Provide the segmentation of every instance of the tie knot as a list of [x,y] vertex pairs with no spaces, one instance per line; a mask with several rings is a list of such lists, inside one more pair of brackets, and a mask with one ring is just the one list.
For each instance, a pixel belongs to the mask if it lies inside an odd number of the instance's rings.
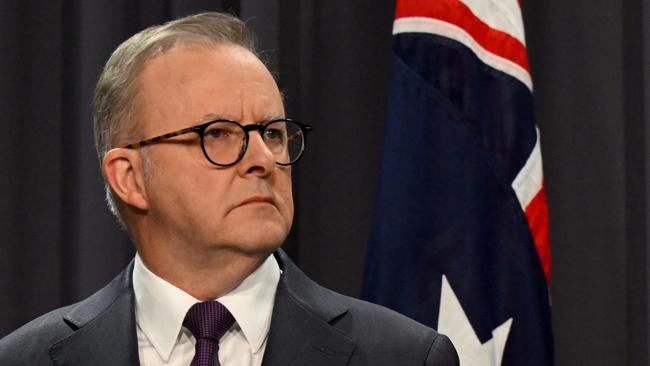
[[194,304],[188,311],[184,320],[183,325],[190,330],[196,339],[210,339],[214,341],[218,344],[219,340],[232,325],[235,320],[231,313],[220,303],[216,301],[207,301]]

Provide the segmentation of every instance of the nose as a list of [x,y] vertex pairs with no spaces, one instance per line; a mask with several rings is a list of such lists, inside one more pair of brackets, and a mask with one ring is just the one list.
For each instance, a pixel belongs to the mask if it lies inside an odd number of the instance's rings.
[[251,131],[249,134],[249,139],[247,149],[242,159],[238,165],[241,175],[250,174],[255,174],[259,176],[265,176],[270,174],[276,167],[274,155],[266,145],[258,131]]

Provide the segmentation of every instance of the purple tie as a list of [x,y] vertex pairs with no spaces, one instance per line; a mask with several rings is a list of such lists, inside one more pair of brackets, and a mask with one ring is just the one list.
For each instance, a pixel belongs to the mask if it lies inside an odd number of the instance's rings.
[[194,304],[187,312],[183,325],[190,330],[196,339],[195,354],[190,366],[211,366],[220,365],[218,358],[219,340],[232,325],[235,320],[231,313],[220,303],[216,301],[208,301]]

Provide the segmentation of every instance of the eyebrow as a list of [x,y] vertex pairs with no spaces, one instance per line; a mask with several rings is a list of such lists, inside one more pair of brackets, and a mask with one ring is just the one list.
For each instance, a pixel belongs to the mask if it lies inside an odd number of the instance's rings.
[[[215,113],[208,113],[203,116],[203,121],[208,122],[212,120],[224,119],[232,121],[240,122],[242,121],[238,121],[235,119],[226,117],[226,116]],[[271,114],[267,114],[265,118],[258,122],[266,122],[286,118],[286,117],[279,115]]]
[[203,120],[206,121],[221,119],[228,119],[221,115],[214,113],[208,113],[203,116]]

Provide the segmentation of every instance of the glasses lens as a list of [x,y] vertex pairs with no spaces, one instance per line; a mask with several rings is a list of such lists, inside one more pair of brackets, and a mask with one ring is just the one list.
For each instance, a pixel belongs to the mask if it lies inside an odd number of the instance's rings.
[[234,123],[226,121],[219,121],[208,126],[205,131],[203,137],[203,147],[206,154],[211,161],[220,165],[227,165],[235,163],[240,157],[243,152],[243,148],[245,143],[245,132],[241,127]]
[[294,163],[301,155],[304,149],[304,134],[299,125],[289,121],[278,121],[268,124],[264,132],[264,140],[267,146],[274,155],[277,163],[285,165]]

